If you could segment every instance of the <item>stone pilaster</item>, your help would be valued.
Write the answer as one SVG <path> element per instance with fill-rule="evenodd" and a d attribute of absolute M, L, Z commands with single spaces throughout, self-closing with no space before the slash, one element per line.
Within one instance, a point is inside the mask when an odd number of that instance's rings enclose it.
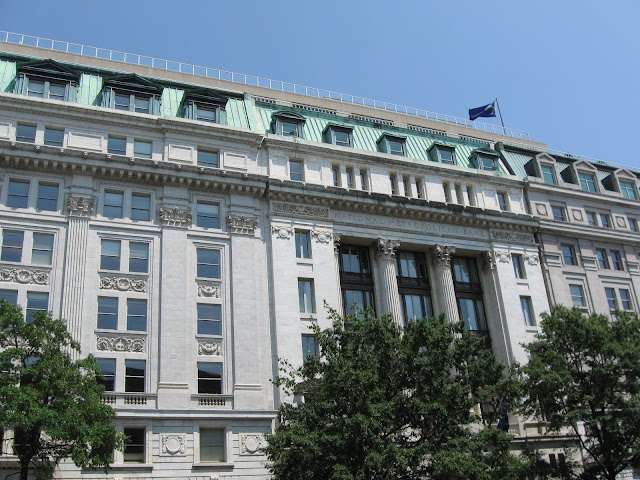
<path fill-rule="evenodd" d="M 340 273 L 340 245 L 341 235 L 334 232 L 333 237 L 334 246 L 335 262 L 335 270 L 337 290 L 338 290 L 337 295 L 338 300 L 336 308 L 337 308 L 340 315 L 344 315 L 345 311 L 344 310 L 343 300 L 341 288 Z"/>
<path fill-rule="evenodd" d="M 398 324 L 402 324 L 402 318 L 398 288 L 396 268 L 396 252 L 400 245 L 400 241 L 380 238 L 374 243 L 376 258 L 381 276 L 380 280 L 382 296 L 381 300 L 382 313 L 390 313 Z"/>
<path fill-rule="evenodd" d="M 446 318 L 450 322 L 455 322 L 459 321 L 459 317 L 451 268 L 451 258 L 455 251 L 455 247 L 449 246 L 444 246 L 436 244 L 432 251 L 432 256 L 435 272 L 435 283 L 434 288 L 442 310 Z"/>

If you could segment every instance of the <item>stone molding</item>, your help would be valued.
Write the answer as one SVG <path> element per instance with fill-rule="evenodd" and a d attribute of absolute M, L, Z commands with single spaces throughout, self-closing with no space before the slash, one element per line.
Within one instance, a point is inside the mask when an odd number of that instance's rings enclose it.
<path fill-rule="evenodd" d="M 100 276 L 100 289 L 106 290 L 129 291 L 142 293 L 146 293 L 146 280 L 142 279 L 135 279 L 124 277 L 118 277 Z"/>
<path fill-rule="evenodd" d="M 35 270 L 23 268 L 0 268 L 0 282 L 7 282 L 23 284 L 48 285 L 49 281 L 49 271 L 41 270 Z"/>
<path fill-rule="evenodd" d="M 97 350 L 100 351 L 125 352 L 140 353 L 145 353 L 146 345 L 146 337 L 131 337 L 119 335 L 104 335 L 98 334 L 96 342 Z"/>
<path fill-rule="evenodd" d="M 435 264 L 449 266 L 452 257 L 456 250 L 454 246 L 443 246 L 437 243 L 432 250 L 432 257 Z"/>
<path fill-rule="evenodd" d="M 69 195 L 67 198 L 67 206 L 68 214 L 74 216 L 81 216 L 85 217 L 93 214 L 95 210 L 95 204 L 96 202 L 95 197 L 91 196 Z"/>
<path fill-rule="evenodd" d="M 332 238 L 332 232 L 324 230 L 312 230 L 311 232 L 311 236 L 315 239 L 317 243 L 330 243 L 330 242 Z"/>
<path fill-rule="evenodd" d="M 288 226 L 284 226 L 272 225 L 272 233 L 277 235 L 278 238 L 283 239 L 291 239 L 295 232 L 293 228 Z"/>
<path fill-rule="evenodd" d="M 158 208 L 158 212 L 160 220 L 163 226 L 188 227 L 192 222 L 192 212 L 190 209 L 160 205 Z"/>
<path fill-rule="evenodd" d="M 202 283 L 198 283 L 198 297 L 217 298 L 221 297 L 220 289 L 220 285 L 210 285 Z"/>
<path fill-rule="evenodd" d="M 378 238 L 376 242 L 374 243 L 376 255 L 378 257 L 383 257 L 387 259 L 395 259 L 397 249 L 400 247 L 400 242 L 397 240 Z"/>
<path fill-rule="evenodd" d="M 305 205 L 277 202 L 272 202 L 271 207 L 272 214 L 279 215 L 287 215 L 309 217 L 316 217 L 329 218 L 329 208 Z"/>
<path fill-rule="evenodd" d="M 253 216 L 241 215 L 231 213 L 227 215 L 227 224 L 231 233 L 243 234 L 250 235 L 255 235 L 255 232 L 258 225 L 258 217 Z"/>
<path fill-rule="evenodd" d="M 502 263 L 509 263 L 511 260 L 511 254 L 509 251 L 503 250 L 494 250 L 494 254 L 498 261 Z"/>
<path fill-rule="evenodd" d="M 209 340 L 205 340 L 199 339 L 198 341 L 197 354 L 207 356 L 222 356 L 222 346 L 219 341 Z"/>
<path fill-rule="evenodd" d="M 256 453 L 260 451 L 265 445 L 264 439 L 263 435 L 259 434 L 240 434 L 240 454 L 246 454 L 251 455 Z"/>
<path fill-rule="evenodd" d="M 496 240 L 521 243 L 534 244 L 535 240 L 533 234 L 522 232 L 517 232 L 501 230 L 491 229 L 491 239 Z"/>
<path fill-rule="evenodd" d="M 161 434 L 161 456 L 186 456 L 185 447 L 186 442 L 184 434 Z"/>

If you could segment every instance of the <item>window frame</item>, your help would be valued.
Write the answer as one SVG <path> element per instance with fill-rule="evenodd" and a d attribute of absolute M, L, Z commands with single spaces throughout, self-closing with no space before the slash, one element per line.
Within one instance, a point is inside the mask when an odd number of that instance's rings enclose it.
<path fill-rule="evenodd" d="M 100 270 L 121 271 L 122 247 L 122 240 L 110 238 L 101 238 Z M 105 255 L 105 244 L 109 244 L 107 243 L 118 244 L 118 255 Z M 117 269 L 109 268 L 109 260 L 113 259 L 117 258 L 118 267 Z"/>
<path fill-rule="evenodd" d="M 222 276 L 222 253 L 220 249 L 214 247 L 196 246 L 196 277 L 204 279 L 221 280 Z M 200 260 L 201 251 L 203 255 L 209 253 L 217 256 L 217 263 L 207 263 Z M 217 276 L 203 275 L 200 274 L 204 272 L 204 268 L 212 268 L 214 275 L 217 273 Z"/>
<path fill-rule="evenodd" d="M 579 184 L 582 190 L 586 192 L 593 193 L 598 193 L 599 189 L 597 184 L 597 180 L 596 176 L 594 172 L 590 172 L 578 170 L 578 176 Z"/>
<path fill-rule="evenodd" d="M 198 199 L 195 203 L 195 226 L 209 230 L 221 230 L 221 206 L 219 202 L 203 200 Z M 207 207 L 215 207 L 216 213 L 205 211 Z"/>
<path fill-rule="evenodd" d="M 22 208 L 29 208 L 31 189 L 31 180 L 22 178 L 10 177 L 7 184 L 7 189 L 6 206 L 13 209 Z M 26 194 L 23 192 L 16 192 L 17 185 L 26 185 Z M 14 191 L 12 194 L 12 185 L 14 187 Z"/>
<path fill-rule="evenodd" d="M 567 220 L 566 207 L 561 205 L 551 205 L 551 207 L 552 217 L 554 221 L 563 222 L 567 222 Z M 560 215 L 557 214 L 559 213 Z"/>
<path fill-rule="evenodd" d="M 119 326 L 119 306 L 120 302 L 118 297 L 99 295 L 97 301 L 97 313 L 96 328 L 100 330 L 108 330 L 117 331 Z M 112 324 L 114 328 L 110 328 Z"/>
<path fill-rule="evenodd" d="M 553 164 L 540 163 L 540 171 L 541 177 L 546 185 L 555 186 L 557 185 L 557 180 L 556 176 L 555 167 Z"/>
<path fill-rule="evenodd" d="M 60 183 L 39 180 L 37 184 L 36 201 L 36 211 L 48 211 L 55 212 L 59 211 L 60 189 Z M 55 197 L 48 197 L 44 196 L 43 187 L 48 188 L 55 187 Z"/>
<path fill-rule="evenodd" d="M 16 142 L 27 143 L 35 143 L 37 134 L 37 125 L 33 124 L 19 122 L 16 125 Z M 26 133 L 32 134 L 34 135 L 26 135 Z M 28 132 L 25 130 L 28 129 Z"/>
<path fill-rule="evenodd" d="M 107 153 L 111 155 L 115 155 L 126 156 L 127 152 L 127 146 L 128 142 L 126 137 L 107 135 Z M 117 148 L 111 143 L 119 142 L 123 142 L 123 149 Z"/>
<path fill-rule="evenodd" d="M 508 197 L 508 193 L 505 191 L 497 191 L 496 194 L 497 202 L 500 210 L 503 211 L 510 211 Z"/>
<path fill-rule="evenodd" d="M 223 364 L 220 362 L 202 362 L 198 361 L 196 366 L 197 370 L 197 393 L 203 395 L 222 395 L 224 391 L 224 383 L 223 385 L 224 373 Z M 213 366 L 214 370 L 213 372 L 206 372 L 205 368 L 208 368 Z M 210 374 L 210 377 L 201 376 L 201 372 Z M 213 387 L 205 387 L 207 385 L 213 385 Z M 219 373 L 219 378 L 214 376 Z M 208 390 L 214 390 L 212 391 L 206 391 Z"/>
<path fill-rule="evenodd" d="M 327 133 L 326 138 L 329 143 L 338 146 L 349 148 L 353 147 L 353 134 L 352 136 L 353 129 L 351 128 L 331 125 L 327 126 Z M 346 142 L 342 141 L 339 141 L 336 134 L 342 134 L 347 136 Z"/>
<path fill-rule="evenodd" d="M 294 158 L 289 158 L 288 163 L 289 179 L 292 181 L 304 182 L 305 176 L 304 162 L 302 159 Z M 292 167 L 294 165 L 299 166 L 299 171 L 297 171 L 297 166 L 295 173 Z"/>
<path fill-rule="evenodd" d="M 383 134 L 378 141 L 379 148 L 382 152 L 391 155 L 407 157 L 406 138 L 387 134 Z M 395 144 L 399 148 L 392 148 Z"/>
<path fill-rule="evenodd" d="M 529 327 L 533 327 L 537 326 L 537 324 L 533 307 L 532 296 L 525 296 L 521 295 L 520 300 L 521 308 L 524 320 L 525 326 Z"/>
<path fill-rule="evenodd" d="M 214 168 L 220 168 L 220 154 L 219 150 L 199 146 L 197 149 L 197 157 L 196 161 L 197 165 L 201 167 Z M 215 156 L 215 162 L 211 162 L 205 158 L 203 158 L 207 156 Z"/>
<path fill-rule="evenodd" d="M 625 199 L 630 200 L 638 200 L 638 195 L 637 188 L 635 182 L 628 180 L 620 180 L 619 182 L 620 192 Z"/>
<path fill-rule="evenodd" d="M 22 263 L 24 255 L 25 235 L 25 230 L 16 230 L 4 228 L 2 230 L 2 243 L 0 249 L 0 261 L 5 262 L 18 263 Z M 17 239 L 19 236 L 19 242 L 7 243 L 7 239 L 11 238 L 12 236 Z M 18 258 L 17 260 L 10 258 Z"/>
<path fill-rule="evenodd" d="M 133 359 L 127 358 L 125 361 L 125 393 L 145 393 L 147 390 L 147 380 L 146 369 L 147 363 L 145 359 Z M 138 371 L 143 371 L 141 376 Z M 137 385 L 141 383 L 141 386 Z"/>
<path fill-rule="evenodd" d="M 97 379 L 98 383 L 102 384 L 105 387 L 104 392 L 115 392 L 116 390 L 117 371 L 116 370 L 117 367 L 115 358 L 108 358 L 98 357 L 96 359 L 96 363 L 101 373 L 101 374 Z M 109 374 L 105 374 L 105 369 L 103 369 L 101 365 L 105 365 L 113 366 L 108 373 Z"/>
<path fill-rule="evenodd" d="M 148 332 L 148 302 L 146 298 L 127 298 L 126 305 L 127 311 L 126 315 L 127 319 L 126 331 L 131 332 Z M 140 308 L 140 310 L 131 311 L 135 308 L 136 309 Z M 138 322 L 143 327 L 138 326 Z"/>
<path fill-rule="evenodd" d="M 199 463 L 204 464 L 212 464 L 225 463 L 227 460 L 227 434 L 224 428 L 217 427 L 201 426 L 198 431 L 198 455 Z M 207 456 L 203 455 L 203 446 L 211 448 L 212 447 L 220 446 L 220 444 L 204 445 L 202 431 L 211 432 L 221 432 L 222 442 L 222 459 L 207 458 Z"/>
<path fill-rule="evenodd" d="M 125 426 L 123 429 L 123 433 L 127 436 L 124 444 L 124 448 L 122 453 L 123 463 L 128 464 L 142 464 L 146 463 L 147 447 L 146 443 L 147 431 L 146 427 Z M 129 441 L 131 438 L 131 434 L 135 431 L 142 434 L 142 443 L 132 443 Z M 136 459 L 141 454 L 141 460 L 131 460 L 132 452 L 127 452 L 127 448 L 132 448 L 130 447 L 142 448 L 142 453 L 134 453 Z M 127 455 L 129 455 L 129 459 L 127 459 Z"/>
<path fill-rule="evenodd" d="M 53 262 L 53 257 L 55 242 L 55 234 L 51 233 L 40 232 L 32 231 L 32 236 L 31 265 L 52 266 Z M 43 263 L 38 260 L 36 263 L 35 259 L 41 254 L 36 255 L 36 252 L 48 252 L 46 262 Z M 46 238 L 48 242 L 46 245 L 37 245 L 37 238 L 44 239 Z"/>
<path fill-rule="evenodd" d="M 312 259 L 311 234 L 309 230 L 296 229 L 294 234 L 295 238 L 295 242 L 296 256 L 297 259 Z"/>
<path fill-rule="evenodd" d="M 514 274 L 515 278 L 519 280 L 526 280 L 527 278 L 525 264 L 522 254 L 511 254 L 512 266 L 513 266 Z"/>
<path fill-rule="evenodd" d="M 141 139 L 135 138 L 133 144 L 133 157 L 141 159 L 153 159 L 153 141 L 151 140 Z M 139 148 L 143 145 L 148 146 L 149 150 L 148 154 L 146 151 L 142 152 Z"/>
<path fill-rule="evenodd" d="M 319 348 L 317 342 L 317 336 L 314 334 L 308 334 L 302 333 L 301 337 L 302 355 L 303 363 L 306 363 L 310 357 L 316 360 L 319 358 Z"/>
<path fill-rule="evenodd" d="M 575 246 L 571 244 L 560 244 L 560 253 L 563 260 L 564 266 L 578 266 L 578 259 L 577 259 Z M 571 262 L 567 262 L 567 258 L 571 258 Z"/>
<path fill-rule="evenodd" d="M 313 278 L 299 277 L 298 280 L 298 301 L 300 313 L 301 315 L 312 314 L 316 314 L 315 284 Z"/>
<path fill-rule="evenodd" d="M 33 320 L 33 313 L 39 311 L 48 312 L 51 296 L 49 292 L 36 291 L 27 291 L 27 298 L 25 312 L 25 323 L 31 323 Z M 35 305 L 31 302 L 37 303 L 42 301 L 44 298 L 44 305 Z M 38 299 L 35 297 L 41 297 Z"/>
<path fill-rule="evenodd" d="M 585 294 L 585 290 L 583 284 L 569 284 L 569 289 L 571 296 L 572 301 L 572 305 L 579 308 L 583 310 L 588 310 L 587 300 Z M 580 300 L 579 305 L 576 301 L 576 298 Z"/>
<path fill-rule="evenodd" d="M 219 337 L 223 336 L 223 320 L 222 305 L 213 303 L 196 303 L 196 327 L 197 335 L 215 336 Z M 209 317 L 205 315 L 205 309 L 211 309 L 212 313 Z M 211 326 L 212 332 L 208 331 Z"/>

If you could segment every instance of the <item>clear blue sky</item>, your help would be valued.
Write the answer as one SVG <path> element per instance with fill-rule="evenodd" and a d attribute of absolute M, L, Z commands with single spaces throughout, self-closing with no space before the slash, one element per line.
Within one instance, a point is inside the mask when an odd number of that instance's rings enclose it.
<path fill-rule="evenodd" d="M 533 139 L 547 143 L 549 147 L 640 169 L 640 153 L 636 151 L 639 136 L 640 90 L 640 0 L 538 0 L 525 2 L 514 0 L 436 0 L 394 1 L 368 0 L 279 1 L 219 0 L 143 1 L 125 0 L 95 1 L 7 0 L 1 3 L 0 29 L 180 61 L 309 85 L 463 117 L 469 108 L 483 105 L 498 96 L 506 126 L 528 131 Z"/>

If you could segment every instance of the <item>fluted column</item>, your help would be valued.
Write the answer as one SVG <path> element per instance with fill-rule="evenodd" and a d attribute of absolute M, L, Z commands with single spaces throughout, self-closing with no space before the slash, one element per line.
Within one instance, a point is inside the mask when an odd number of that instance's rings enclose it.
<path fill-rule="evenodd" d="M 95 198 L 91 196 L 72 196 L 67 197 L 68 226 L 66 239 L 62 305 L 62 317 L 67 321 L 67 328 L 73 339 L 81 344 L 82 324 L 84 316 L 83 305 L 85 285 L 85 274 L 87 247 L 87 241 L 90 217 L 94 213 L 95 203 Z M 77 358 L 79 352 L 72 350 L 72 357 Z"/>
<path fill-rule="evenodd" d="M 336 309 L 337 308 L 340 315 L 345 315 L 342 293 L 341 289 L 340 272 L 340 245 L 341 235 L 334 232 L 333 238 L 334 242 L 335 264 L 336 283 L 338 291 L 337 299 L 338 298 Z"/>
<path fill-rule="evenodd" d="M 451 268 L 451 258 L 455 251 L 455 247 L 449 246 L 444 246 L 437 244 L 432 251 L 432 258 L 435 270 L 435 290 L 446 318 L 450 322 L 459 322 L 459 317 Z"/>
<path fill-rule="evenodd" d="M 402 324 L 402 318 L 395 265 L 396 251 L 400 245 L 400 241 L 380 238 L 374 244 L 377 262 L 379 269 L 382 274 L 381 283 L 382 298 L 381 299 L 382 313 L 390 313 L 398 324 Z"/>

